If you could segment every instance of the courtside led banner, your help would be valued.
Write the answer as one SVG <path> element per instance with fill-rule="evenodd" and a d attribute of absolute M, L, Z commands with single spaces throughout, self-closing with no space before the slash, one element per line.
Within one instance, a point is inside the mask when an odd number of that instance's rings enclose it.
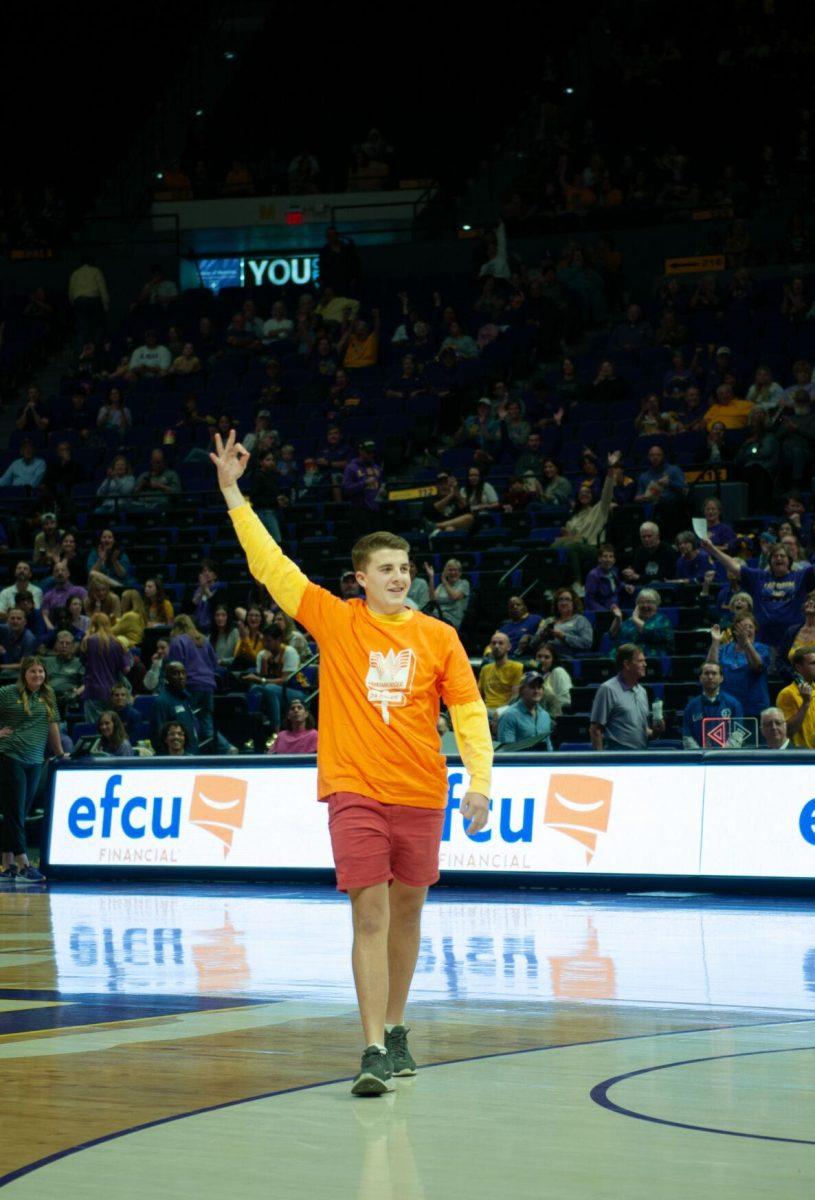
<path fill-rule="evenodd" d="M 495 765 L 489 827 L 477 834 L 468 836 L 459 808 L 468 783 L 462 767 L 448 764 L 448 801 L 440 853 L 441 871 L 475 873 L 688 876 L 735 876 L 815 878 L 815 778 L 811 766 L 783 755 L 773 766 L 699 755 L 692 762 L 652 759 L 630 762 L 560 756 L 525 757 Z M 176 766 L 159 759 L 136 766 L 114 760 L 55 771 L 48 857 L 51 866 L 105 869 L 149 868 L 161 875 L 178 867 L 216 873 L 225 869 L 331 869 L 332 863 L 325 805 L 316 802 L 316 769 L 312 761 L 302 763 L 197 759 Z"/>

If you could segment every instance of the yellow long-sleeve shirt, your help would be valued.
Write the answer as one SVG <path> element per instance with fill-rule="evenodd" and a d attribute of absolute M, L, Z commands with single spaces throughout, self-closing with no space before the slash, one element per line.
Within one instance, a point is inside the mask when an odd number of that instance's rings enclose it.
<path fill-rule="evenodd" d="M 344 602 L 313 583 L 282 552 L 247 503 L 229 511 L 253 576 L 265 585 L 280 607 L 312 633 L 320 648 L 320 735 L 318 753 L 318 795 L 322 799 L 337 791 L 354 791 L 385 803 L 443 809 L 447 801 L 447 774 L 436 727 L 441 698 L 450 711 L 460 755 L 470 776 L 472 790 L 485 795 L 490 793 L 492 748 L 486 711 L 466 654 L 454 628 L 413 609 L 388 616 L 372 612 L 363 600 Z"/>

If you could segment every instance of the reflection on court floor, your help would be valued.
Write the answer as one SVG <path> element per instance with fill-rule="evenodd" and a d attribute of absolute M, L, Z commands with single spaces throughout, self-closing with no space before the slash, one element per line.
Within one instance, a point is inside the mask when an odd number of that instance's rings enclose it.
<path fill-rule="evenodd" d="M 413 1200 L 495 1197 L 734 1198 L 799 1196 L 815 1165 L 815 915 L 809 902 L 717 900 L 707 896 L 643 897 L 437 891 L 427 909 L 412 1009 L 413 1041 L 425 1069 L 382 1100 L 352 1101 L 347 1089 L 361 1042 L 349 972 L 350 924 L 346 900 L 327 888 L 61 888 L 41 896 L 8 895 L 0 911 L 0 1053 L 5 1093 L 0 1184 L 11 1198 L 129 1200 L 150 1190 L 156 1197 L 219 1197 L 238 1186 L 247 1200 L 298 1191 L 314 1197 Z"/>

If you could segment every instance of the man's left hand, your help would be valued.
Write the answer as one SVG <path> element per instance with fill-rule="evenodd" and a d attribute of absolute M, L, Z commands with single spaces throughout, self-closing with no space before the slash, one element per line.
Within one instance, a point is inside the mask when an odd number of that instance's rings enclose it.
<path fill-rule="evenodd" d="M 460 805 L 460 810 L 463 817 L 471 820 L 465 831 L 469 835 L 477 833 L 486 826 L 489 816 L 489 798 L 477 792 L 469 791 L 464 797 Z"/>

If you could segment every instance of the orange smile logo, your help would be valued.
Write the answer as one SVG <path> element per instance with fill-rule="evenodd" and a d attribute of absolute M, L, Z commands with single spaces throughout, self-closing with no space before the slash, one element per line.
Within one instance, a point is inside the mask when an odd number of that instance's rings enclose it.
<path fill-rule="evenodd" d="M 190 822 L 209 832 L 223 843 L 224 857 L 229 855 L 235 832 L 241 829 L 244 821 L 247 786 L 246 780 L 223 776 L 209 775 L 199 775 L 195 777 L 190 812 Z"/>
<path fill-rule="evenodd" d="M 610 816 L 613 785 L 612 781 L 591 776 L 553 773 L 550 778 L 544 816 L 544 825 L 556 829 L 586 846 L 586 860 L 588 865 L 595 853 L 598 835 L 607 831 Z"/>

